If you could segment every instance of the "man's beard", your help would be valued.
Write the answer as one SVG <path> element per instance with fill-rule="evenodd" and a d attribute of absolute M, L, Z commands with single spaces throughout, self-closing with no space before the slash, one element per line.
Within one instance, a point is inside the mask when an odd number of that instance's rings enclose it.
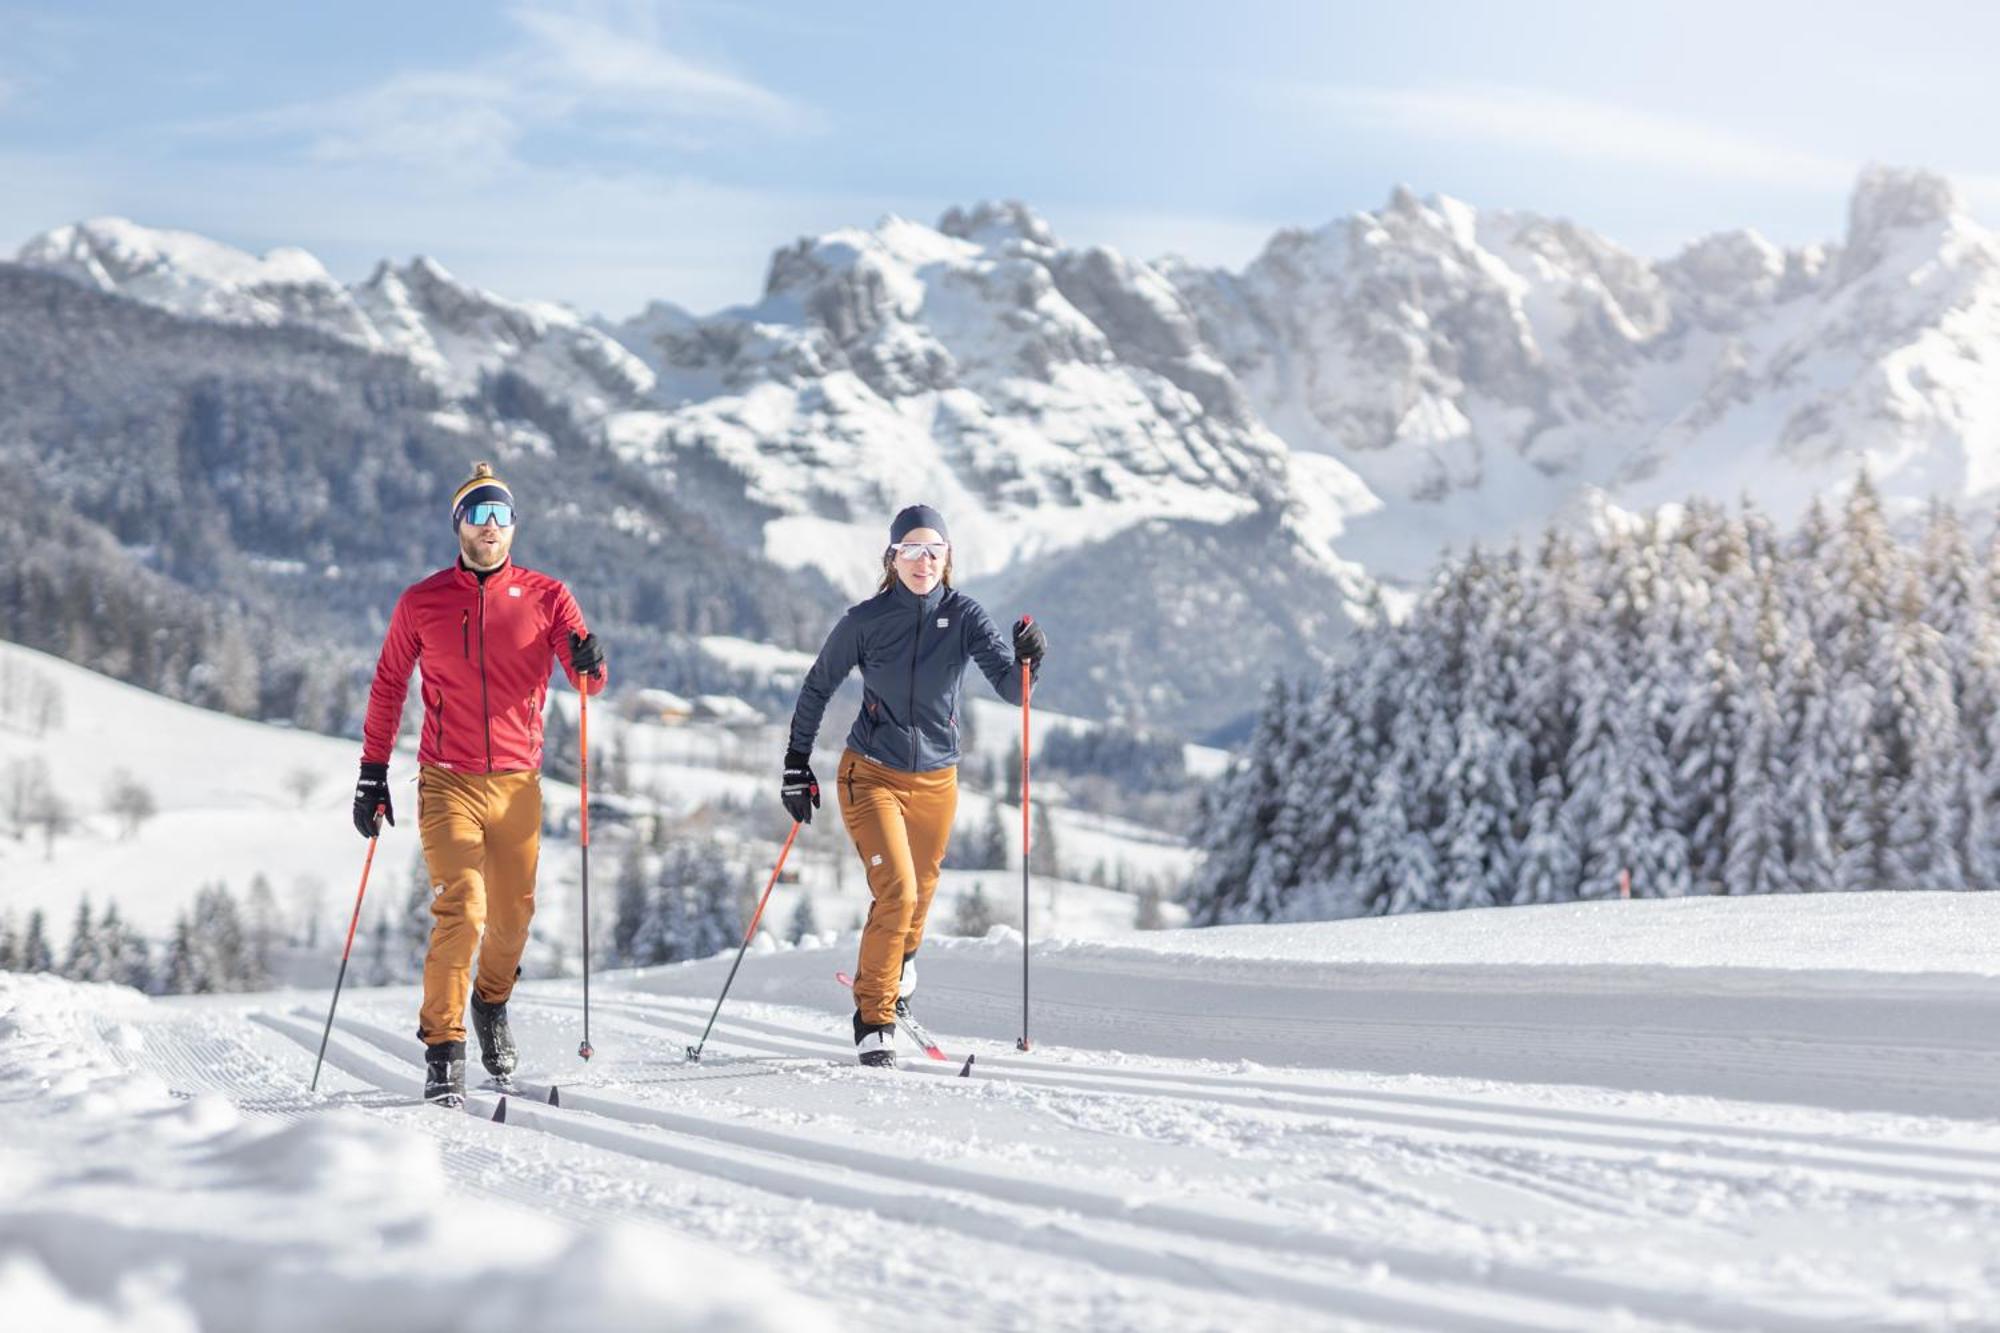
<path fill-rule="evenodd" d="M 464 561 L 471 568 L 482 571 L 496 568 L 506 560 L 509 548 L 509 544 L 503 540 L 490 560 L 483 554 L 475 536 L 461 536 L 461 554 Z"/>

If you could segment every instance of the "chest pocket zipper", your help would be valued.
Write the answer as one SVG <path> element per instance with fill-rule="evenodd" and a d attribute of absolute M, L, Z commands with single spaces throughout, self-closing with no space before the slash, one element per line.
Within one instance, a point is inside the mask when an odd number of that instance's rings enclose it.
<path fill-rule="evenodd" d="M 462 613 L 461 623 L 462 655 L 468 659 L 470 658 L 469 630 L 470 611 L 465 609 Z"/>

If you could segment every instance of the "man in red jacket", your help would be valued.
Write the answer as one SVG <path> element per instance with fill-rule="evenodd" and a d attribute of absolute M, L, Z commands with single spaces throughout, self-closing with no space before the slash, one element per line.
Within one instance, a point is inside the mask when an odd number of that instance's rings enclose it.
<path fill-rule="evenodd" d="M 606 685 L 604 655 L 562 582 L 510 563 L 515 515 L 512 493 L 483 461 L 453 495 L 452 513 L 460 548 L 459 561 L 403 591 L 390 620 L 371 688 L 353 816 L 363 837 L 375 837 L 379 820 L 395 821 L 386 774 L 413 666 L 420 667 L 424 716 L 417 777 L 419 830 L 434 896 L 418 1034 L 427 1049 L 426 1099 L 456 1106 L 464 1100 L 465 1011 L 469 996 L 485 1069 L 499 1079 L 512 1073 L 517 1059 L 505 1012 L 532 920 L 541 819 L 542 714 L 553 662 L 560 660 L 571 683 L 594 695 Z"/>

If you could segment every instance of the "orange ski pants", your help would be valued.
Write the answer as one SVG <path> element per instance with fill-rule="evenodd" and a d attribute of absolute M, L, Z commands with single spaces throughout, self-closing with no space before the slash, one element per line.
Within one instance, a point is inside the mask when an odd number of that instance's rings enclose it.
<path fill-rule="evenodd" d="M 470 987 L 487 1003 L 505 1002 L 511 994 L 533 914 L 542 816 L 540 774 L 536 771 L 467 774 L 426 765 L 418 772 L 419 831 L 433 892 L 433 927 L 424 966 L 419 1035 L 426 1045 L 466 1039 L 465 1018 Z"/>
<path fill-rule="evenodd" d="M 956 767 L 915 774 L 889 768 L 848 749 L 839 761 L 837 785 L 844 823 L 861 859 L 873 901 L 864 928 L 853 988 L 856 1005 L 864 1024 L 892 1024 L 903 958 L 919 949 L 953 825 L 957 802 Z"/>

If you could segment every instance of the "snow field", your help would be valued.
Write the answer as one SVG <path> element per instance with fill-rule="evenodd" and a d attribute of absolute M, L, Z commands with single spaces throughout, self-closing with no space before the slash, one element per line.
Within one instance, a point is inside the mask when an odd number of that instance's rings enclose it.
<path fill-rule="evenodd" d="M 1152 934 L 1139 945 L 1059 941 L 1035 948 L 1033 1053 L 1020 1055 L 1018 939 L 927 943 L 916 1008 L 954 1056 L 976 1054 L 971 1078 L 911 1050 L 893 1076 L 856 1069 L 837 969 L 852 966 L 852 946 L 759 951 L 747 960 L 700 1064 L 687 1063 L 730 959 L 608 974 L 593 981 L 590 1065 L 576 1060 L 582 993 L 569 980 L 524 983 L 513 1004 L 525 1079 L 561 1087 L 556 1109 L 523 1091 L 492 1126 L 493 1093 L 475 1092 L 472 1115 L 421 1108 L 412 988 L 348 991 L 317 1098 L 305 1094 L 326 997 L 308 992 L 161 1002 L 30 978 L 5 995 L 93 1062 L 219 1134 L 260 1135 L 250 1189 L 386 1219 L 431 1207 L 499 1228 L 523 1252 L 522 1281 L 544 1281 L 603 1228 L 661 1229 L 760 1265 L 752 1290 L 808 1289 L 856 1326 L 896 1328 L 1708 1329 L 1977 1328 L 1999 1304 L 2000 1062 L 1991 1049 L 2000 983 L 1954 966 L 1926 971 L 1924 935 L 1977 926 L 1921 894 L 1851 895 L 1837 923 L 1802 899 L 1686 903 L 1670 913 L 1614 903 L 1413 918 L 1393 950 L 1342 925 Z M 180 1171 L 193 1149 L 79 1151 L 103 1126 L 65 1109 L 35 1120 L 33 1164 L 0 1149 L 0 1180 L 29 1179 L 26 1209 L 110 1207 L 78 1181 L 111 1163 L 140 1182 Z M 79 1274 L 37 1257 L 45 1276 L 110 1318 L 129 1265 Z M 1578 943 L 1623 938 L 1622 962 L 1524 961 L 1556 927 Z M 246 1200 L 185 1191 L 179 1226 L 218 1231 Z M 298 1164 L 320 1150 L 370 1155 L 387 1179 Z M 1849 968 L 1829 933 L 1888 939 L 1905 936 Z M 1751 933 L 1791 968 L 1727 957 Z M 0 1041 L 9 1092 L 24 1048 L 13 1031 Z M 341 1252 L 323 1247 L 297 1262 L 332 1264 Z"/>
<path fill-rule="evenodd" d="M 13 1329 L 430 1330 L 489 1328 L 495 1320 L 553 1329 L 796 1329 L 834 1326 L 828 1314 L 729 1256 L 633 1221 L 582 1230 L 538 1215 L 533 1199 L 468 1208 L 436 1141 L 417 1125 L 425 1110 L 333 1105 L 307 1094 L 294 1069 L 243 1056 L 242 1045 L 196 1021 L 179 1030 L 131 993 L 34 977 L 0 977 L 0 1093 L 11 1125 L 3 1159 L 11 1200 L 0 1209 L 0 1298 Z"/>

